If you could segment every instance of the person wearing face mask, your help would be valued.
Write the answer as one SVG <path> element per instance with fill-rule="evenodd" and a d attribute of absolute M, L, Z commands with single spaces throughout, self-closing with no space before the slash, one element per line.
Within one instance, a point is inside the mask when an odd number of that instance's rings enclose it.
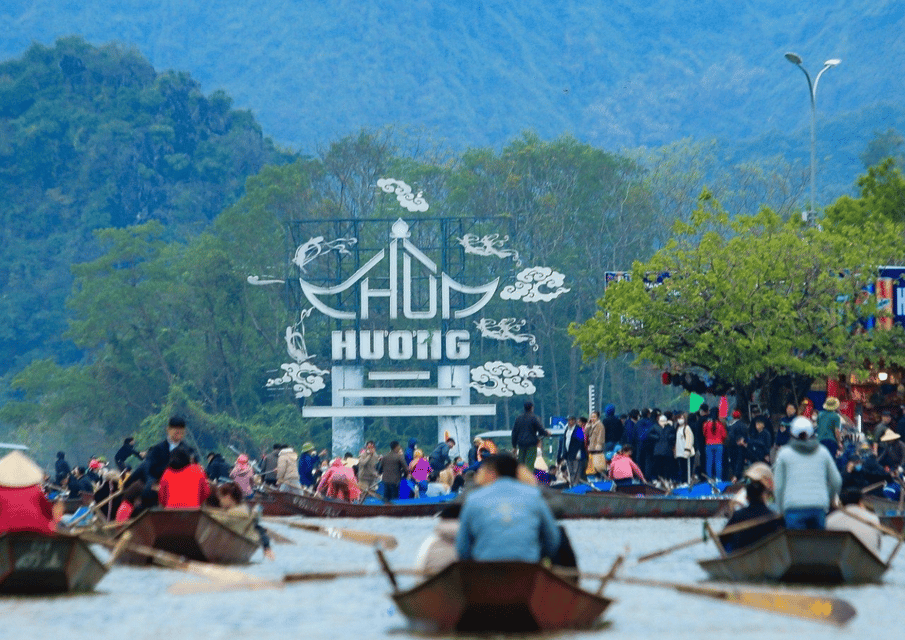
<path fill-rule="evenodd" d="M 842 490 L 853 488 L 860 490 L 871 484 L 867 474 L 864 469 L 862 458 L 858 454 L 854 454 L 849 457 L 845 470 L 842 474 Z"/>

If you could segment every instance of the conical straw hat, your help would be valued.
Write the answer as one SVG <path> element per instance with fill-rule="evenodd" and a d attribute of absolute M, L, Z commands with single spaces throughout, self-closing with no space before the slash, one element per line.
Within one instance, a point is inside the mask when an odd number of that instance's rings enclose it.
<path fill-rule="evenodd" d="M 21 488 L 41 484 L 44 478 L 44 472 L 28 456 L 18 451 L 12 451 L 0 460 L 0 486 L 11 488 Z"/>

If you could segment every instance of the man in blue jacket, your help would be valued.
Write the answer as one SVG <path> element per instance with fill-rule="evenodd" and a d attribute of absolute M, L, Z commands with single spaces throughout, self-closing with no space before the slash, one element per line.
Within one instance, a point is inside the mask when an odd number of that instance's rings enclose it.
<path fill-rule="evenodd" d="M 553 558 L 559 549 L 560 534 L 556 521 L 537 487 L 522 483 L 515 478 L 519 463 L 511 455 L 497 454 L 485 457 L 475 478 L 480 488 L 468 494 L 460 515 L 456 543 L 457 554 L 460 560 L 538 562 L 544 557 Z"/>

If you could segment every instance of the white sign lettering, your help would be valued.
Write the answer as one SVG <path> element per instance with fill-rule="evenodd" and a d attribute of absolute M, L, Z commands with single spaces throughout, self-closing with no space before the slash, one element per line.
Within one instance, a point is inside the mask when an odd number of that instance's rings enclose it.
<path fill-rule="evenodd" d="M 443 357 L 452 360 L 467 360 L 470 355 L 470 333 L 465 330 L 450 330 L 444 335 L 437 331 L 419 330 L 415 331 L 403 330 L 388 331 L 382 330 L 346 330 L 332 332 L 331 352 L 333 361 L 354 361 L 359 357 L 365 360 L 378 360 L 388 357 L 392 360 L 439 360 Z"/>

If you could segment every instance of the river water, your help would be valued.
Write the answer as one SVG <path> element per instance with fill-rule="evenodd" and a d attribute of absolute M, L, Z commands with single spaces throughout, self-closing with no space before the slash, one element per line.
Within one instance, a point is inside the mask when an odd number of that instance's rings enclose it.
<path fill-rule="evenodd" d="M 390 587 L 369 547 L 275 524 L 267 523 L 275 531 L 295 540 L 297 544 L 274 544 L 277 560 L 266 562 L 258 552 L 252 564 L 238 569 L 263 578 L 277 579 L 289 572 L 371 569 L 369 576 L 313 583 L 293 583 L 282 589 L 174 595 L 167 588 L 179 582 L 206 583 L 205 579 L 169 569 L 115 566 L 98 586 L 97 594 L 46 598 L 0 598 L 0 638 L 63 640 L 74 637 L 149 640 L 194 638 L 266 640 L 299 638 L 402 639 L 409 637 L 404 620 L 389 597 Z M 605 614 L 606 626 L 593 631 L 561 633 L 555 637 L 582 639 L 589 638 L 707 640 L 746 640 L 822 638 L 862 640 L 905 637 L 901 615 L 905 605 L 905 552 L 896 557 L 882 584 L 831 589 L 804 588 L 805 593 L 828 594 L 848 600 L 858 610 L 858 615 L 843 629 L 662 589 L 610 583 L 605 594 L 617 600 Z M 573 520 L 565 523 L 582 570 L 604 573 L 627 545 L 630 549 L 623 575 L 691 583 L 706 577 L 694 560 L 715 555 L 712 543 L 696 545 L 643 564 L 633 563 L 633 558 L 701 534 L 701 520 Z M 309 519 L 305 522 L 395 535 L 400 545 L 386 556 L 394 568 L 412 567 L 418 547 L 435 526 L 431 518 L 402 519 L 376 518 L 372 519 Z M 403 587 L 414 584 L 415 578 L 399 577 Z M 884 542 L 884 558 L 891 551 L 895 541 Z M 597 583 L 588 580 L 585 586 L 596 591 Z"/>

